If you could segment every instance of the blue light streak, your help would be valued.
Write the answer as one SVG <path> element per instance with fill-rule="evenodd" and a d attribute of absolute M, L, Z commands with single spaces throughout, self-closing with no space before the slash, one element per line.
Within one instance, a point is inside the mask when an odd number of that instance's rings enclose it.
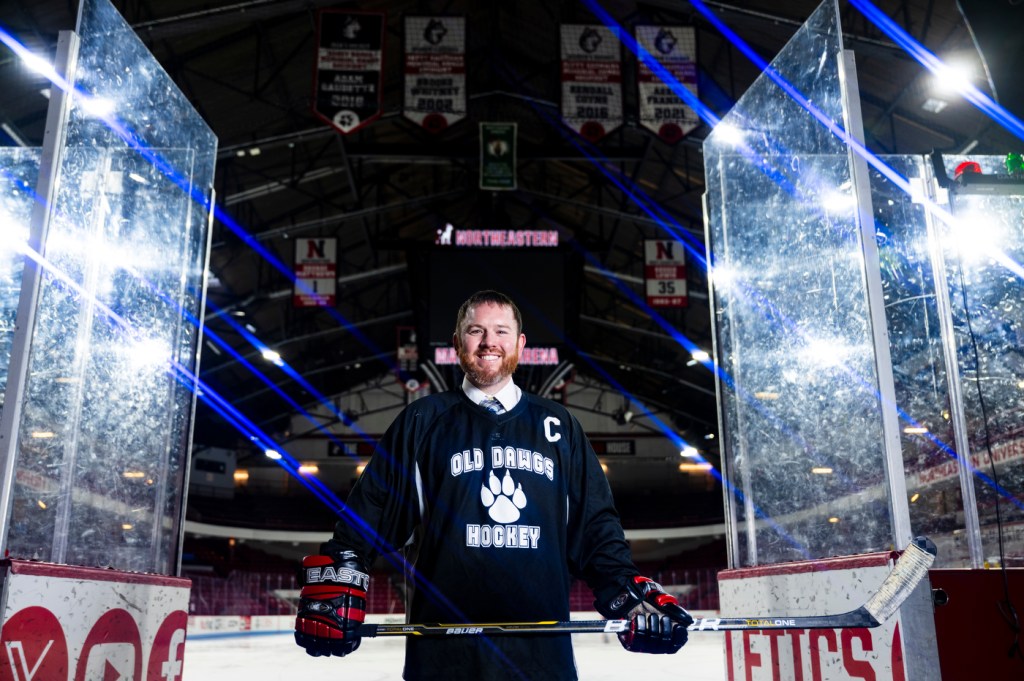
<path fill-rule="evenodd" d="M 180 363 L 169 358 L 166 365 L 171 375 L 219 413 L 255 445 L 266 450 L 274 450 L 282 456 L 275 462 L 291 475 L 369 542 L 374 549 L 424 589 L 428 599 L 458 613 L 457 609 L 444 594 L 403 557 L 398 547 L 393 546 L 382 537 L 317 478 L 299 473 L 298 469 L 301 464 L 283 447 L 276 444 L 273 438 L 266 433 Z M 76 292 L 81 299 L 88 300 L 103 317 L 131 343 L 144 339 L 129 322 L 51 263 L 35 249 L 25 244 L 17 244 L 17 251 L 48 272 L 65 287 Z"/>
<path fill-rule="evenodd" d="M 947 83 L 951 80 L 949 76 L 951 71 L 947 65 L 868 0 L 850 0 L 850 4 L 858 10 L 911 56 L 934 75 Z M 955 88 L 963 97 L 997 123 L 1020 139 L 1024 141 L 1024 123 L 972 84 L 966 83 Z"/>

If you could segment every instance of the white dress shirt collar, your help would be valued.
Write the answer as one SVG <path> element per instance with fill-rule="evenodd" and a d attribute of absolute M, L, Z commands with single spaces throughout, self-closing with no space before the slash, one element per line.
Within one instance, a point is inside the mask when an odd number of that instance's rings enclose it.
<path fill-rule="evenodd" d="M 502 404 L 506 412 L 510 411 L 517 405 L 521 398 L 522 392 L 520 388 L 515 384 L 512 379 L 503 388 L 492 396 Z M 465 376 L 461 386 L 463 391 L 471 401 L 477 404 L 490 396 L 475 386 L 469 381 L 468 377 Z"/>

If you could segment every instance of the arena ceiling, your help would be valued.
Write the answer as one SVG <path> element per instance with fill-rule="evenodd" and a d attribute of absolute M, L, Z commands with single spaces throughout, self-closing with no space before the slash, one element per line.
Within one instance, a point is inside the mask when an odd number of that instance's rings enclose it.
<path fill-rule="evenodd" d="M 601 402 L 612 416 L 623 409 L 619 393 L 632 395 L 686 439 L 701 443 L 716 427 L 714 380 L 703 364 L 688 365 L 690 350 L 633 297 L 642 294 L 644 239 L 668 239 L 664 219 L 700 249 L 703 242 L 703 140 L 710 130 L 706 122 L 672 145 L 638 125 L 635 85 L 626 79 L 624 125 L 591 145 L 559 122 L 560 77 L 558 25 L 598 21 L 586 2 L 524 0 L 499 3 L 441 2 L 341 2 L 322 0 L 114 0 L 115 5 L 219 138 L 215 191 L 220 208 L 282 262 L 291 262 L 296 237 L 335 236 L 338 244 L 337 310 L 343 318 L 292 306 L 292 283 L 233 231 L 214 225 L 207 325 L 250 361 L 260 357 L 236 325 L 247 325 L 265 345 L 274 348 L 321 393 L 335 400 L 370 384 L 395 381 L 396 327 L 417 325 L 430 310 L 412 261 L 443 225 L 555 230 L 582 258 L 577 295 L 567 305 L 572 380 L 604 389 L 615 398 Z M 846 46 L 855 52 L 868 147 L 879 153 L 963 152 L 1000 153 L 1020 148 L 1020 142 L 968 104 L 953 99 L 938 113 L 923 108 L 934 95 L 930 75 L 854 8 L 841 3 Z M 345 136 L 316 117 L 311 110 L 317 12 L 327 7 L 387 13 L 381 117 Z M 402 19 L 404 15 L 466 15 L 467 118 L 438 133 L 428 132 L 403 116 Z M 625 27 L 640 24 L 691 25 L 696 27 L 701 100 L 721 116 L 760 73 L 691 1 L 609 2 L 599 5 Z M 983 74 L 974 39 L 953 0 L 882 1 L 877 6 L 939 56 L 966 60 Z M 768 61 L 776 54 L 818 4 L 815 0 L 785 2 L 739 0 L 703 4 Z M 0 142 L 40 146 L 47 102 L 40 93 L 47 85 L 6 50 L 0 50 Z M 225 350 L 203 347 L 202 377 L 257 422 L 279 432 L 292 409 Z M 58 31 L 74 27 L 75 0 L 2 1 L 0 26 L 41 55 L 53 55 Z M 479 122 L 515 122 L 518 127 L 518 182 L 515 191 L 483 191 L 478 188 Z M 711 350 L 706 272 L 692 259 L 688 269 L 689 307 L 659 312 L 666 323 L 695 346 Z M 975 82 L 984 90 L 999 84 L 1001 102 L 1021 116 L 1021 92 L 1007 75 L 1016 46 L 993 47 L 987 56 L 990 80 L 979 74 Z M 236 436 L 200 405 L 195 438 L 198 445 L 231 444 Z M 313 404 L 310 391 L 265 364 L 273 381 L 301 405 Z M 544 377 L 528 374 L 524 381 L 536 389 Z M 636 59 L 623 49 L 626 74 Z M 1006 2 L 1004 10 L 1021 16 L 1020 6 Z M 655 430 L 641 415 L 636 427 Z"/>

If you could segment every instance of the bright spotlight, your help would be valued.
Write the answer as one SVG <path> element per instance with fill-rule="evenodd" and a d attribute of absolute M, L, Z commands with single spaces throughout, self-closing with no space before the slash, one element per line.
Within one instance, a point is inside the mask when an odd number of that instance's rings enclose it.
<path fill-rule="evenodd" d="M 744 143 L 745 135 L 743 130 L 728 122 L 721 122 L 714 127 L 713 134 L 724 143 L 734 147 L 739 146 Z"/>
<path fill-rule="evenodd" d="M 973 69 L 966 64 L 953 62 L 940 65 L 935 71 L 933 83 L 936 91 L 941 94 L 962 93 L 972 87 Z"/>
<path fill-rule="evenodd" d="M 1003 227 L 1000 221 L 991 215 L 980 212 L 967 212 L 959 216 L 949 232 L 952 246 L 964 263 L 977 263 L 987 257 L 992 257 L 1000 252 L 1000 247 L 1005 241 L 1005 235 Z"/>

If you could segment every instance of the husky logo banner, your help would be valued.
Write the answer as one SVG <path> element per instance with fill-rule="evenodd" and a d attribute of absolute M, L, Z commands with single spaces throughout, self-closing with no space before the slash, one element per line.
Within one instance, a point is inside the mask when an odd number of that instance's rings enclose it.
<path fill-rule="evenodd" d="M 385 20 L 384 13 L 362 13 L 325 9 L 318 12 L 317 31 L 317 50 L 313 110 L 317 116 L 344 134 L 350 133 L 366 125 L 381 115 L 381 78 Z"/>
<path fill-rule="evenodd" d="M 636 26 L 636 40 L 654 62 L 654 67 L 644 59 L 638 59 L 639 120 L 642 126 L 654 132 L 665 142 L 671 144 L 677 142 L 699 125 L 699 119 L 695 111 L 679 93 L 678 87 L 683 87 L 697 97 L 696 37 L 694 28 L 683 26 Z M 667 82 L 657 66 L 678 83 Z"/>
<path fill-rule="evenodd" d="M 596 142 L 623 124 L 622 70 L 620 41 L 611 28 L 600 25 L 568 25 L 561 25 L 561 77 L 562 85 L 561 112 L 564 123 L 590 142 Z"/>
<path fill-rule="evenodd" d="M 466 117 L 465 17 L 444 16 L 436 17 L 406 16 L 404 26 L 405 46 L 404 65 L 405 85 L 403 115 L 428 131 L 437 133 Z"/>

